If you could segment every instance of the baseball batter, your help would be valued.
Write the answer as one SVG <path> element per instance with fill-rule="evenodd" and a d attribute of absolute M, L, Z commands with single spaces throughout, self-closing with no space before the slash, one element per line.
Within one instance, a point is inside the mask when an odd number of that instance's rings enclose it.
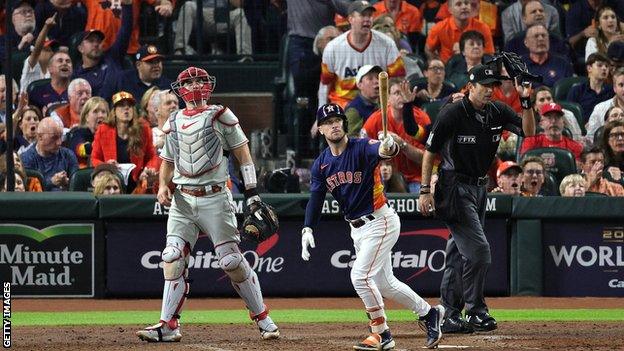
<path fill-rule="evenodd" d="M 140 339 L 152 342 L 181 341 L 180 313 L 189 290 L 188 277 L 189 256 L 197 240 L 199 231 L 206 233 L 213 242 L 219 265 L 229 277 L 234 288 L 244 301 L 250 312 L 250 317 L 258 324 L 262 339 L 274 339 L 280 336 L 279 329 L 268 315 L 268 310 L 264 303 L 257 276 L 241 253 L 238 246 L 240 239 L 231 194 L 226 185 L 228 178 L 228 161 L 223 152 L 228 150 L 239 162 L 245 189 L 247 205 L 260 200 L 255 189 L 257 182 L 255 168 L 247 145 L 248 141 L 239 124 L 236 116 L 228 109 L 219 105 L 209 105 L 207 101 L 215 85 L 215 79 L 202 69 L 190 66 L 178 75 L 177 81 L 171 84 L 174 92 L 184 100 L 186 107 L 171 114 L 168 122 L 163 129 L 167 133 L 164 147 L 160 156 L 163 160 L 160 170 L 158 201 L 165 205 L 170 205 L 167 227 L 166 246 L 162 253 L 163 268 L 165 280 L 160 322 L 136 333 Z M 172 179 L 176 187 L 173 194 L 167 186 Z"/>
<path fill-rule="evenodd" d="M 444 314 L 444 308 L 440 306 L 432 307 L 408 286 L 397 279 L 393 274 L 391 260 L 391 249 L 398 240 L 400 231 L 400 219 L 394 210 L 388 206 L 382 183 L 379 163 L 381 159 L 389 159 L 398 154 L 399 148 L 390 135 L 380 142 L 376 140 L 350 138 L 346 136 L 346 116 L 342 108 L 336 104 L 325 104 L 318 109 L 316 118 L 320 133 L 325 136 L 328 146 L 315 161 L 312 167 L 311 196 L 306 208 L 305 225 L 302 231 L 302 258 L 307 262 L 310 258 L 309 248 L 315 248 L 313 229 L 319 222 L 322 205 L 327 191 L 331 192 L 351 226 L 351 237 L 354 243 L 356 258 L 352 266 L 351 279 L 357 293 L 363 301 L 370 320 L 371 335 L 353 347 L 357 350 L 388 350 L 394 348 L 395 344 L 389 329 L 382 296 L 389 297 L 419 315 L 419 320 L 427 333 L 426 347 L 435 348 L 442 337 L 440 327 Z"/>

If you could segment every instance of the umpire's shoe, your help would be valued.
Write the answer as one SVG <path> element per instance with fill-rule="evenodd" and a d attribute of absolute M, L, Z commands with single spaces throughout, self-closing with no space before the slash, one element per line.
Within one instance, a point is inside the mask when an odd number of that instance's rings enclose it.
<path fill-rule="evenodd" d="M 469 314 L 466 315 L 466 320 L 469 325 L 474 328 L 475 331 L 491 331 L 497 329 L 497 321 L 487 312 L 483 312 L 485 313 L 471 315 Z"/>
<path fill-rule="evenodd" d="M 375 333 L 372 334 L 358 344 L 352 347 L 356 350 L 372 350 L 370 351 L 379 350 L 392 350 L 395 346 L 395 342 L 393 339 L 389 329 L 388 329 L 383 332 L 379 334 Z"/>
<path fill-rule="evenodd" d="M 441 331 L 445 334 L 469 334 L 474 332 L 474 328 L 470 324 L 465 321 L 459 316 L 448 316 L 445 318 L 441 327 Z"/>
<path fill-rule="evenodd" d="M 281 336 L 279 330 L 277 326 L 268 315 L 266 317 L 260 320 L 257 320 L 257 324 L 261 334 L 262 339 L 268 340 L 273 339 L 277 339 Z"/>
<path fill-rule="evenodd" d="M 426 315 L 419 318 L 419 324 L 421 325 L 421 329 L 425 330 L 427 335 L 426 347 L 431 349 L 436 348 L 442 337 L 443 333 L 441 329 L 442 322 L 444 317 L 445 310 L 443 306 L 439 305 L 430 308 L 430 310 Z"/>
<path fill-rule="evenodd" d="M 179 342 L 183 335 L 180 333 L 179 322 L 175 319 L 170 320 L 172 321 L 166 322 L 162 320 L 157 324 L 136 332 L 136 335 L 142 340 L 150 342 Z"/>

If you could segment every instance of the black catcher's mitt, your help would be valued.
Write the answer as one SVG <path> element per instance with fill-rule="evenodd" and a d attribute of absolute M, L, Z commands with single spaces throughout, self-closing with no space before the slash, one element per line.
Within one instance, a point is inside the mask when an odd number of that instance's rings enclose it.
<path fill-rule="evenodd" d="M 242 230 L 241 232 L 243 239 L 253 241 L 258 243 L 262 242 L 277 232 L 279 225 L 278 219 L 273 208 L 269 205 L 261 201 L 255 201 L 248 206 L 245 210 Z"/>
<path fill-rule="evenodd" d="M 529 72 L 526 64 L 518 54 L 511 52 L 501 52 L 496 54 L 487 64 L 493 63 L 504 66 L 508 73 L 511 78 L 518 78 L 519 83 L 532 82 L 541 83 L 543 79 L 541 76 L 533 74 Z"/>

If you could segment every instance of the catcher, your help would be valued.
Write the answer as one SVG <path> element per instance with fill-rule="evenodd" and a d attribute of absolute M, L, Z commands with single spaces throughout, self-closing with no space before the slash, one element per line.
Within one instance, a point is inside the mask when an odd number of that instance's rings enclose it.
<path fill-rule="evenodd" d="M 170 207 L 167 225 L 166 246 L 162 253 L 163 267 L 165 281 L 160 322 L 136 333 L 141 340 L 152 342 L 164 342 L 181 341 L 180 314 L 189 289 L 188 270 L 189 256 L 197 240 L 199 231 L 206 233 L 213 242 L 219 265 L 229 277 L 234 288 L 244 301 L 250 312 L 251 319 L 256 322 L 263 339 L 277 339 L 280 335 L 279 329 L 268 315 L 269 310 L 264 304 L 258 278 L 239 249 L 240 238 L 230 192 L 226 185 L 228 178 L 228 161 L 223 151 L 231 152 L 239 163 L 244 184 L 248 218 L 245 222 L 246 233 L 259 241 L 277 231 L 277 220 L 270 207 L 262 202 L 256 191 L 256 172 L 248 146 L 248 141 L 239 124 L 236 116 L 228 109 L 220 105 L 212 105 L 207 103 L 215 86 L 215 78 L 202 69 L 191 66 L 180 73 L 172 86 L 173 91 L 184 100 L 186 107 L 171 114 L 165 127 L 166 141 L 160 156 L 163 160 L 160 170 L 159 179 L 160 184 L 157 197 L 159 202 Z M 173 193 L 167 185 L 172 180 L 176 186 Z"/>

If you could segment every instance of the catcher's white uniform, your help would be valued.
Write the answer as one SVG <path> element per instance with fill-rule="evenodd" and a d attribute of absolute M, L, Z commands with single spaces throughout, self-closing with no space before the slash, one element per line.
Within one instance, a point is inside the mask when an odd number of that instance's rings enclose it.
<path fill-rule="evenodd" d="M 240 240 L 231 193 L 226 185 L 228 178 L 228 160 L 222 153 L 244 146 L 248 141 L 235 116 L 229 109 L 219 105 L 206 105 L 200 108 L 181 110 L 173 112 L 163 130 L 167 133 L 164 148 L 160 156 L 164 161 L 174 165 L 173 182 L 176 186 L 172 198 L 167 225 L 167 243 L 162 255 L 165 281 L 160 323 L 136 333 L 141 339 L 149 341 L 179 341 L 181 337 L 178 319 L 189 288 L 188 281 L 188 260 L 195 244 L 200 230 L 208 235 L 213 242 L 219 265 L 230 278 L 232 285 L 245 302 L 251 317 L 257 323 L 263 338 L 270 339 L 279 337 L 279 330 L 268 315 L 263 299 L 257 275 L 243 256 L 238 247 Z"/>

